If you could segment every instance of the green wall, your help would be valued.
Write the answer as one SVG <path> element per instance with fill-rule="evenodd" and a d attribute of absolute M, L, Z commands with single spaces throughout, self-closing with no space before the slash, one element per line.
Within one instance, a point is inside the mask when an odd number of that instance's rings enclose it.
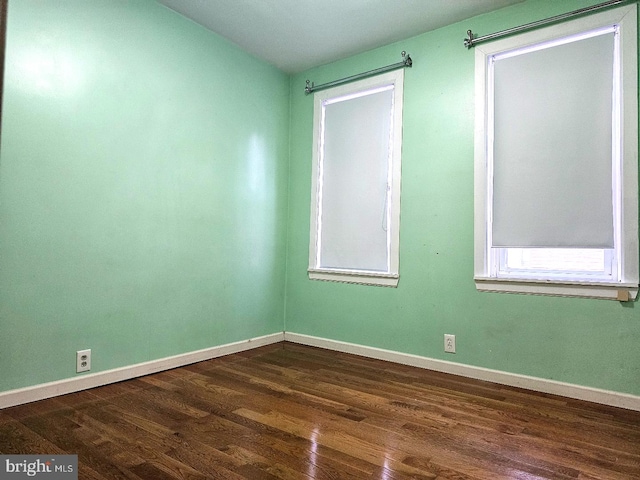
<path fill-rule="evenodd" d="M 640 395 L 640 315 L 637 305 L 611 301 L 484 293 L 476 292 L 473 280 L 473 199 L 474 53 L 463 48 L 462 42 L 468 28 L 481 35 L 584 7 L 598 1 L 534 0 L 466 21 L 297 75 L 292 79 L 291 102 L 292 111 L 286 331 L 355 343 L 476 366 Z M 306 78 L 318 84 L 399 61 L 402 49 L 411 54 L 415 65 L 405 73 L 402 197 L 400 243 L 400 281 L 397 289 L 312 281 L 307 279 L 310 201 L 313 97 L 302 94 Z M 443 333 L 456 334 L 457 354 L 443 353 Z"/>
<path fill-rule="evenodd" d="M 284 305 L 289 113 L 289 76 L 247 54 L 225 40 L 151 0 L 9 0 L 0 181 L 0 391 L 75 376 L 75 351 L 91 347 L 95 372 L 282 331 Z"/>
<path fill-rule="evenodd" d="M 488 33 L 593 4 L 600 0 L 532 0 L 291 77 L 244 53 L 226 41 L 150 0 L 10 0 L 0 170 L 0 391 L 76 376 L 75 350 L 92 348 L 94 373 L 284 330 L 467 364 L 640 395 L 640 318 L 637 305 L 608 301 L 477 293 L 473 283 L 473 176 L 474 54 L 461 46 L 467 29 Z M 308 257 L 313 98 L 302 94 L 306 78 L 317 84 L 399 61 L 401 49 L 414 57 L 414 67 L 405 73 L 405 87 L 400 284 L 397 289 L 309 281 L 306 273 Z M 443 333 L 457 334 L 457 355 L 443 353 Z"/>

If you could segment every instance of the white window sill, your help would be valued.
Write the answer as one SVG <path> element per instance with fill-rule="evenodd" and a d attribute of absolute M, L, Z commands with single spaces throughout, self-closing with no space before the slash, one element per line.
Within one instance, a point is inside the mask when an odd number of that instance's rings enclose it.
<path fill-rule="evenodd" d="M 399 279 L 399 274 L 390 274 L 370 272 L 350 271 L 346 270 L 312 269 L 308 269 L 309 279 L 314 280 L 319 280 L 337 282 L 378 286 L 397 287 Z"/>
<path fill-rule="evenodd" d="M 506 279 L 475 277 L 475 283 L 478 291 L 511 293 L 571 297 L 577 297 L 626 301 L 632 301 L 636 299 L 639 284 L 621 283 L 605 283 L 595 282 L 591 283 L 581 282 L 538 280 Z"/>

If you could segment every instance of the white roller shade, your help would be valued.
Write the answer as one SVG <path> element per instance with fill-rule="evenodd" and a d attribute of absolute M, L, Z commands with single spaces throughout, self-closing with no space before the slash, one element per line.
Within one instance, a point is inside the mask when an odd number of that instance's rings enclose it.
<path fill-rule="evenodd" d="M 541 247 L 612 248 L 614 243 L 614 228 L 612 194 L 612 148 L 614 72 L 614 33 L 611 32 L 521 54 L 501 54 L 493 58 L 494 137 L 493 150 L 493 247 Z"/>
<path fill-rule="evenodd" d="M 387 271 L 389 259 L 387 190 L 389 182 L 389 167 L 391 143 L 391 124 L 393 104 L 393 85 L 382 90 L 353 98 L 346 97 L 324 105 L 324 133 L 322 159 L 320 214 L 320 250 L 319 267 L 348 269 L 368 271 Z"/>

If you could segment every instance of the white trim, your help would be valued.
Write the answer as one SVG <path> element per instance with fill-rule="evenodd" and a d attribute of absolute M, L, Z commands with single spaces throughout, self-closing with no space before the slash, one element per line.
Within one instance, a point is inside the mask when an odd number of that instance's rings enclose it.
<path fill-rule="evenodd" d="M 0 392 L 0 409 L 97 387 L 175 368 L 284 341 L 323 348 L 451 374 L 516 387 L 633 410 L 640 411 L 640 396 L 572 384 L 473 366 L 356 344 L 312 336 L 287 332 L 281 332 L 272 334 L 133 365 L 96 373 L 18 389 Z"/>
<path fill-rule="evenodd" d="M 91 374 L 80 375 L 72 378 L 11 390 L 0 393 L 0 409 L 92 388 L 101 386 L 191 364 L 280 342 L 284 341 L 284 331 L 272 334 L 190 352 L 173 356 Z"/>
<path fill-rule="evenodd" d="M 627 289 L 632 297 L 636 297 L 640 276 L 638 252 L 639 248 L 638 231 L 638 169 L 637 40 L 637 6 L 633 4 L 485 44 L 475 47 L 475 98 L 474 162 L 474 274 L 477 289 L 481 291 L 586 297 L 591 298 L 618 299 L 618 291 Z M 489 180 L 492 176 L 491 163 L 488 159 L 492 140 L 485 134 L 492 121 L 488 116 L 487 85 L 491 83 L 488 61 L 496 54 L 519 47 L 541 43 L 610 25 L 618 25 L 621 60 L 621 87 L 623 98 L 622 114 L 621 177 L 621 221 L 619 227 L 618 272 L 620 283 L 603 286 L 602 282 L 584 282 L 579 287 L 563 280 L 555 284 L 550 280 L 548 285 L 521 278 L 503 282 L 491 276 L 497 262 L 491 246 L 490 209 L 492 202 Z"/>
<path fill-rule="evenodd" d="M 619 300 L 626 297 L 624 292 L 628 292 L 628 300 L 636 300 L 638 289 L 638 284 L 606 283 L 595 282 L 591 283 L 550 280 L 542 280 L 538 281 L 526 279 L 479 277 L 475 279 L 476 290 L 486 292 L 497 292 L 572 297 L 593 298 L 598 299 Z"/>
<path fill-rule="evenodd" d="M 399 275 L 395 274 L 360 272 L 356 271 L 338 270 L 308 269 L 309 278 L 313 280 L 320 280 L 337 282 L 369 285 L 378 286 L 397 287 L 399 280 Z"/>
<path fill-rule="evenodd" d="M 399 263 L 399 244 L 401 180 L 402 138 L 404 69 L 399 69 L 355 82 L 314 93 L 314 122 L 313 131 L 311 196 L 309 250 L 309 278 L 313 280 L 322 280 L 380 286 L 396 287 L 398 283 Z M 341 100 L 364 91 L 393 86 L 393 114 L 391 127 L 392 141 L 390 148 L 391 156 L 388 175 L 388 260 L 388 272 L 375 273 L 320 268 L 319 256 L 321 239 L 320 225 L 322 214 L 321 196 L 322 192 L 322 149 L 324 130 L 324 105 L 326 101 Z"/>
<path fill-rule="evenodd" d="M 578 385 L 535 377 L 467 365 L 410 354 L 318 337 L 300 334 L 285 332 L 284 337 L 285 341 L 337 351 L 436 371 L 510 386 L 567 397 L 631 410 L 640 411 L 640 396 Z"/>
<path fill-rule="evenodd" d="M 623 18 L 618 23 L 622 26 L 619 30 L 620 38 L 622 95 L 631 96 L 631 101 L 627 99 L 623 100 L 622 123 L 622 184 L 622 191 L 624 196 L 621 200 L 622 215 L 621 230 L 621 273 L 623 281 L 638 282 L 640 278 L 638 227 L 638 99 L 638 55 L 637 4 L 629 5 Z"/>

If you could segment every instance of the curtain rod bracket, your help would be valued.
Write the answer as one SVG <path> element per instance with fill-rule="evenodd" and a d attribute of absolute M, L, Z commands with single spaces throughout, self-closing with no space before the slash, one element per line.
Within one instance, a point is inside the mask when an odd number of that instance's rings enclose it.
<path fill-rule="evenodd" d="M 464 46 L 468 49 L 472 48 L 475 44 L 474 40 L 476 36 L 473 33 L 471 29 L 467 30 L 467 38 L 464 39 Z"/>
<path fill-rule="evenodd" d="M 402 61 L 397 63 L 365 72 L 316 86 L 314 82 L 310 82 L 310 80 L 306 80 L 306 85 L 304 90 L 306 95 L 310 94 L 318 90 L 329 88 L 351 82 L 379 74 L 402 68 L 411 68 L 413 63 L 412 59 L 406 51 L 401 51 Z"/>
<path fill-rule="evenodd" d="M 315 82 L 311 83 L 307 78 L 306 83 L 305 90 L 305 94 L 310 94 L 313 90 L 315 86 Z"/>
<path fill-rule="evenodd" d="M 403 59 L 403 63 L 405 67 L 412 67 L 412 60 L 410 56 L 405 52 L 407 51 L 403 51 L 402 50 L 401 55 Z"/>

